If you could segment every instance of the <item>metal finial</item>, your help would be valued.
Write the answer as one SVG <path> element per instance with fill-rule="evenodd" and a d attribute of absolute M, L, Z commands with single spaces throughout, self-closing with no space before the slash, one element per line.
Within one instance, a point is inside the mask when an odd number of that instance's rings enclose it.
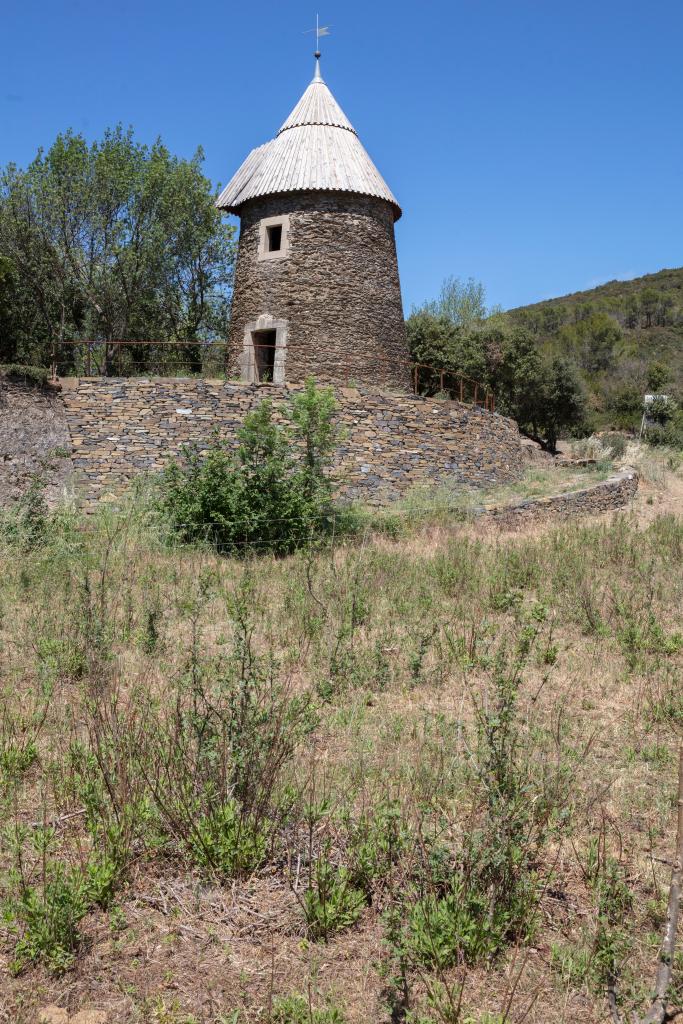
<path fill-rule="evenodd" d="M 305 34 L 312 32 L 315 32 L 316 36 L 316 49 L 314 53 L 314 56 L 316 60 L 316 70 L 314 79 L 320 79 L 319 62 L 321 56 L 320 45 L 320 39 L 330 34 L 329 32 L 330 26 L 319 26 L 319 15 L 316 14 L 316 28 L 307 30 Z"/>

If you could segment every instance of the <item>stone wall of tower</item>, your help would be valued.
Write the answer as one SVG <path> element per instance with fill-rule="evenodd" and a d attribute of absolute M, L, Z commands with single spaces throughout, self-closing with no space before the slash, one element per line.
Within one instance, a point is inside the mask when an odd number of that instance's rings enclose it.
<path fill-rule="evenodd" d="M 383 200 L 347 193 L 304 192 L 264 197 L 244 204 L 240 211 L 241 226 L 230 328 L 230 376 L 240 377 L 246 327 L 265 316 L 287 322 L 284 381 L 300 381 L 312 374 L 319 382 L 343 385 L 353 382 L 405 390 L 411 384 L 395 244 L 393 208 Z M 261 219 L 285 215 L 289 215 L 288 254 L 280 259 L 258 260 Z"/>

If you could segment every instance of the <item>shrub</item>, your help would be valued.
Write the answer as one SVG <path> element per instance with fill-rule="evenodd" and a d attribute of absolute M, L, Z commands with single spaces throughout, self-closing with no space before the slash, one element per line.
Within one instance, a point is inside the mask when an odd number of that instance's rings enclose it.
<path fill-rule="evenodd" d="M 10 878 L 14 889 L 4 902 L 3 916 L 11 931 L 18 936 L 10 968 L 16 975 L 31 963 L 42 962 L 55 974 L 61 974 L 72 965 L 80 942 L 79 924 L 93 906 L 110 906 L 118 878 L 117 866 L 105 856 L 93 855 L 83 869 L 68 867 L 60 861 L 46 859 L 42 871 L 42 878 L 39 884 L 28 883 L 18 872 L 13 872 Z M 44 839 L 47 846 L 49 839 L 47 835 Z"/>
<path fill-rule="evenodd" d="M 189 845 L 195 860 L 200 866 L 211 869 L 228 878 L 250 875 L 264 864 L 270 831 L 267 823 L 258 819 L 254 820 L 242 815 L 236 801 L 228 801 L 207 815 L 203 815 L 197 820 L 189 839 Z"/>
<path fill-rule="evenodd" d="M 314 866 L 309 886 L 303 897 L 303 907 L 310 937 L 315 940 L 321 939 L 326 942 L 331 934 L 354 924 L 361 914 L 365 905 L 365 895 L 353 885 L 351 874 L 346 867 L 336 867 L 330 862 L 328 845 L 318 858 Z"/>
<path fill-rule="evenodd" d="M 607 432 L 601 436 L 601 440 L 604 445 L 611 449 L 612 459 L 620 460 L 624 458 L 628 442 L 627 436 L 621 433 L 615 432 Z"/>
<path fill-rule="evenodd" d="M 49 374 L 48 368 L 12 363 L 11 364 L 0 364 L 0 376 L 13 381 L 17 381 L 39 387 L 47 385 Z"/>
<path fill-rule="evenodd" d="M 244 552 L 252 547 L 285 555 L 317 536 L 331 532 L 336 518 L 331 496 L 331 483 L 327 474 L 337 435 L 333 420 L 335 405 L 330 389 L 319 390 L 310 379 L 303 392 L 292 399 L 288 413 L 289 425 L 275 422 L 272 405 L 266 400 L 253 412 L 247 415 L 238 435 L 239 446 L 234 453 L 225 441 L 215 435 L 205 452 L 196 446 L 186 450 L 183 463 L 173 462 L 163 474 L 161 488 L 161 506 L 176 535 L 189 542 L 208 541 L 222 552 Z"/>
<path fill-rule="evenodd" d="M 340 1008 L 331 1003 L 322 1008 L 313 1008 L 307 998 L 298 994 L 291 994 L 285 997 L 276 998 L 273 1002 L 272 1013 L 269 1019 L 274 1024 L 344 1024 L 345 1016 Z"/>
<path fill-rule="evenodd" d="M 670 398 L 665 396 L 656 396 L 650 404 L 646 408 L 646 412 L 647 418 L 655 423 L 663 426 L 675 420 L 678 410 L 678 404 Z"/>
<path fill-rule="evenodd" d="M 44 483 L 42 477 L 38 474 L 32 477 L 28 488 L 13 505 L 0 509 L 0 539 L 24 550 L 30 550 L 41 542 L 45 534 L 48 521 L 48 511 L 44 496 Z"/>
<path fill-rule="evenodd" d="M 461 957 L 471 964 L 497 951 L 500 940 L 495 923 L 489 920 L 488 905 L 485 894 L 467 891 L 463 879 L 459 878 L 454 882 L 445 896 L 439 897 L 432 893 L 426 895 L 415 903 L 409 914 L 407 944 L 413 959 L 418 963 L 431 969 L 442 970 L 458 963 Z"/>
<path fill-rule="evenodd" d="M 381 804 L 370 812 L 363 814 L 350 830 L 350 873 L 353 886 L 364 892 L 370 902 L 374 885 L 377 880 L 387 878 L 392 868 L 408 845 L 408 831 L 403 821 L 400 805 L 395 801 Z"/>
<path fill-rule="evenodd" d="M 645 434 L 645 442 L 652 447 L 667 447 L 678 450 L 683 449 L 683 428 L 673 423 L 668 423 L 664 424 L 656 424 L 648 428 Z"/>

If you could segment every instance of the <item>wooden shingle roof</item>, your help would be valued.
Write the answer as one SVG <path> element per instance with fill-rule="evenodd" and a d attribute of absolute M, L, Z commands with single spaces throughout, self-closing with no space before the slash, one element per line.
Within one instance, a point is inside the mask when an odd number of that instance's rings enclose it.
<path fill-rule="evenodd" d="M 378 197 L 392 204 L 396 220 L 401 214 L 401 208 L 361 143 L 353 127 L 320 75 L 317 59 L 315 76 L 273 140 L 253 150 L 249 155 L 218 198 L 216 206 L 229 212 L 238 213 L 241 205 L 248 200 L 275 194 L 302 191 L 342 191 Z"/>

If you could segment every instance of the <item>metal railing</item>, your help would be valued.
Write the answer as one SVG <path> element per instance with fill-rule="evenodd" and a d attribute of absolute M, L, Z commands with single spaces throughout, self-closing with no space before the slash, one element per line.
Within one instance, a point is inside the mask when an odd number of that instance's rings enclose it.
<path fill-rule="evenodd" d="M 52 379 L 71 376 L 110 376 L 123 377 L 146 376 L 224 376 L 229 362 L 228 342 L 222 340 L 192 343 L 164 341 L 88 341 L 70 340 L 64 342 L 53 358 Z M 399 360 L 375 358 L 373 364 L 405 369 L 406 382 L 410 382 L 414 394 L 428 397 L 443 396 L 495 412 L 495 395 L 491 389 L 463 373 L 430 365 Z M 256 383 L 271 383 L 273 378 L 275 345 L 255 343 L 254 348 L 254 375 Z M 259 359 L 259 354 L 273 351 L 273 361 Z M 349 381 L 354 376 L 350 370 Z"/>
<path fill-rule="evenodd" d="M 218 377 L 224 373 L 227 354 L 227 344 L 224 340 L 192 342 L 130 340 L 90 341 L 67 340 L 59 346 L 53 359 L 52 374 L 54 379 L 61 376 L 114 376 L 121 377 L 147 375 L 160 376 L 169 375 L 174 376 L 184 373 L 194 376 L 214 374 Z"/>

